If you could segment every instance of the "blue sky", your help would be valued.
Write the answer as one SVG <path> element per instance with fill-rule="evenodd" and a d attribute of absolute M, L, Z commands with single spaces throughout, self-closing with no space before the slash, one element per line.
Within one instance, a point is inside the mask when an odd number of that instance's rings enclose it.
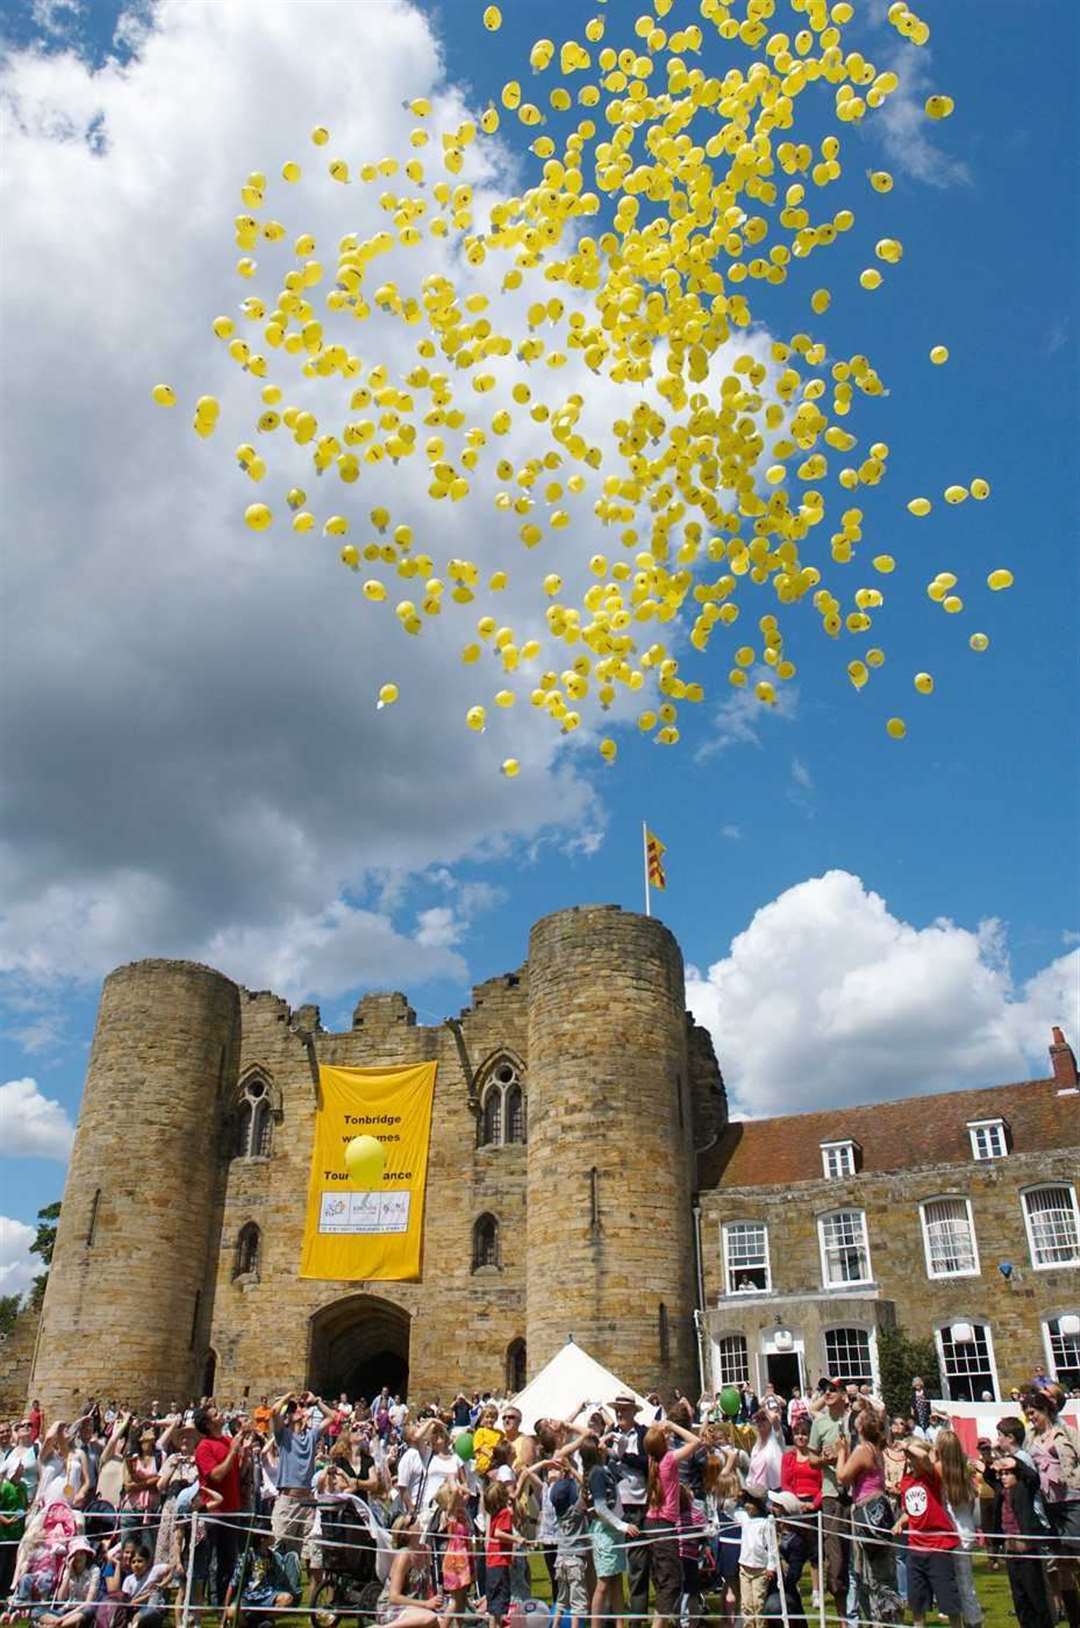
<path fill-rule="evenodd" d="M 360 990 L 389 974 L 430 1022 L 465 1004 L 470 983 L 522 962 L 531 920 L 562 905 L 604 900 L 641 908 L 641 819 L 668 843 L 669 891 L 655 903 L 698 970 L 693 994 L 742 1111 L 764 1112 L 1039 1073 L 1051 1020 L 1078 1034 L 1075 954 L 1077 928 L 1076 171 L 1064 133 L 1075 126 L 1075 11 L 1069 0 L 943 0 L 923 7 L 934 38 L 913 68 L 875 2 L 860 1 L 850 43 L 916 73 L 912 104 L 940 88 L 956 99 L 953 119 L 844 133 L 844 177 L 828 201 L 857 209 L 857 229 L 754 309 L 777 335 L 812 325 L 833 351 L 866 350 L 890 387 L 857 428 L 891 447 L 887 481 L 860 495 L 870 547 L 900 560 L 879 629 L 888 664 L 861 695 L 845 680 L 850 645 L 823 640 L 812 616 L 786 624 L 800 678 L 786 716 L 733 707 L 719 656 L 701 664 L 711 695 L 668 754 L 623 727 L 614 770 L 589 753 L 538 754 L 513 786 L 442 706 L 436 665 L 390 715 L 361 725 L 326 704 L 329 665 L 355 640 L 358 686 L 374 628 L 364 605 L 341 606 L 337 569 L 291 567 L 273 586 L 282 620 L 269 636 L 238 556 L 236 494 L 219 503 L 146 406 L 149 382 L 213 363 L 205 333 L 220 283 L 165 300 L 166 258 L 202 263 L 204 237 L 227 272 L 236 182 L 275 157 L 254 77 L 294 50 L 293 95 L 276 119 L 284 149 L 310 155 L 305 132 L 344 99 L 374 94 L 355 53 L 368 27 L 387 96 L 438 89 L 478 111 L 526 66 L 534 36 L 574 37 L 596 6 L 505 2 L 503 31 L 486 35 L 476 0 L 456 0 L 386 27 L 382 7 L 253 7 L 230 60 L 236 79 L 226 109 L 211 67 L 228 26 L 195 4 L 132 12 L 112 3 L 0 5 L 11 142 L 4 181 L 20 211 L 4 331 L 13 335 L 5 392 L 15 589 L 7 690 L 19 692 L 4 762 L 23 783 L 3 843 L 11 890 L 0 936 L 0 1073 L 11 1118 L 0 1140 L 0 1208 L 11 1223 L 7 1284 L 25 1284 L 25 1224 L 63 1188 L 63 1141 L 78 1104 L 101 975 L 142 953 L 201 954 L 251 984 L 321 1001 L 326 1026 L 342 1026 Z M 880 235 L 903 239 L 904 262 L 872 296 L 856 279 Z M 151 74 L 202 74 L 207 104 L 172 117 Z M 944 568 L 957 572 L 969 610 L 951 619 L 925 597 L 925 581 Z M 798 1023 L 770 1052 L 752 1040 L 796 991 Z M 992 483 L 989 502 L 944 506 L 942 488 L 981 475 Z M 1010 593 L 988 594 L 985 573 L 1006 564 L 1017 576 Z M 893 193 L 877 197 L 862 174 L 880 166 L 896 175 Z M 141 94 L 142 165 L 131 161 L 129 119 Z M 830 312 L 812 320 L 807 295 L 823 282 L 834 291 Z M 922 492 L 938 499 L 928 520 L 911 519 L 905 500 Z M 902 745 L 887 740 L 882 722 L 896 711 L 910 726 Z M 197 565 L 186 550 L 187 524 L 211 539 Z M 935 675 L 934 697 L 916 697 L 910 676 L 923 668 Z M 877 969 L 873 998 L 859 1007 L 858 978 Z M 293 641 L 282 605 L 292 596 L 303 632 Z M 984 656 L 966 648 L 973 627 L 992 636 Z M 927 351 L 947 342 L 952 361 L 934 369 Z M 275 727 L 253 741 L 263 703 Z M 87 141 L 102 147 L 81 180 Z M 113 295 L 128 315 L 110 329 Z"/>

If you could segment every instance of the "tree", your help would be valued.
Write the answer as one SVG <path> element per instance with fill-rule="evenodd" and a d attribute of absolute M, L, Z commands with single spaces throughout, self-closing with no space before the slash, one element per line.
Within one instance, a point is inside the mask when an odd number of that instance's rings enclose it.
<path fill-rule="evenodd" d="M 0 1336 L 7 1336 L 12 1330 L 20 1309 L 20 1296 L 15 1294 L 0 1295 Z"/>
<path fill-rule="evenodd" d="M 60 1200 L 38 1210 L 38 1224 L 36 1236 L 30 1247 L 30 1252 L 38 1255 L 46 1269 L 34 1278 L 28 1298 L 31 1307 L 40 1308 L 43 1300 L 57 1235 L 57 1224 L 61 1208 Z"/>
<path fill-rule="evenodd" d="M 877 1338 L 879 1371 L 882 1395 L 890 1416 L 897 1414 L 905 1415 L 910 1411 L 913 1376 L 923 1377 L 927 1396 L 941 1395 L 939 1364 L 934 1340 L 929 1336 L 919 1338 L 911 1336 L 903 1328 L 879 1329 Z"/>

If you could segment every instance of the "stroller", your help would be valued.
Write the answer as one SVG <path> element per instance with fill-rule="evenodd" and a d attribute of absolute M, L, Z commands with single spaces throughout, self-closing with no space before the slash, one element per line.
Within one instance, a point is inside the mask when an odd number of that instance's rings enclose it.
<path fill-rule="evenodd" d="M 358 1623 L 371 1623 L 394 1555 L 389 1534 L 366 1501 L 352 1494 L 331 1494 L 318 1498 L 321 1534 L 318 1541 L 322 1553 L 323 1577 L 312 1598 L 315 1628 L 332 1628 L 345 1617 L 354 1617 Z"/>

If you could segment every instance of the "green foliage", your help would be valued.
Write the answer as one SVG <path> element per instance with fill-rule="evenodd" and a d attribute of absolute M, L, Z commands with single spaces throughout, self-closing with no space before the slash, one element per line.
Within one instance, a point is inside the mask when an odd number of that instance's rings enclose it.
<path fill-rule="evenodd" d="M 920 1338 L 912 1337 L 903 1328 L 879 1330 L 877 1335 L 878 1359 L 882 1394 L 890 1415 L 896 1413 L 905 1414 L 910 1410 L 913 1377 L 917 1375 L 923 1378 L 928 1396 L 940 1395 L 940 1375 L 935 1344 L 931 1335 Z"/>
<path fill-rule="evenodd" d="M 6 1335 L 10 1333 L 13 1327 L 20 1308 L 20 1296 L 15 1294 L 0 1295 L 0 1334 Z"/>
<path fill-rule="evenodd" d="M 55 1201 L 38 1211 L 38 1224 L 35 1238 L 30 1247 L 30 1252 L 38 1255 L 46 1269 L 34 1278 L 28 1297 L 29 1306 L 35 1309 L 41 1309 L 57 1235 L 57 1225 L 61 1208 L 60 1201 Z"/>

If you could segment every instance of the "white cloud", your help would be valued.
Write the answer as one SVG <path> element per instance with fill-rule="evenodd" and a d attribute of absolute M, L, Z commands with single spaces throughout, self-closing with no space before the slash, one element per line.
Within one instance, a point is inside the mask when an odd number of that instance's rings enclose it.
<path fill-rule="evenodd" d="M 741 828 L 735 824 L 724 824 L 720 830 L 720 835 L 726 839 L 731 840 L 741 840 L 742 834 Z"/>
<path fill-rule="evenodd" d="M 738 745 L 762 746 L 761 729 L 771 718 L 792 722 L 798 714 L 798 686 L 789 682 L 777 686 L 775 703 L 762 702 L 755 693 L 755 687 L 760 680 L 775 682 L 775 676 L 767 666 L 761 665 L 748 672 L 746 685 L 735 689 L 715 710 L 713 717 L 714 732 L 706 743 L 696 752 L 696 761 L 703 761 L 719 752 Z"/>
<path fill-rule="evenodd" d="M 944 918 L 920 929 L 891 915 L 883 899 L 851 873 L 835 870 L 792 887 L 756 912 L 748 928 L 733 940 L 729 955 L 702 972 L 688 967 L 687 1001 L 696 1018 L 711 1030 L 737 1113 L 776 1114 L 1046 1076 L 1050 1024 L 1062 1023 L 1074 1041 L 1080 1030 L 1077 993 L 1080 953 L 1060 957 L 1017 990 L 1010 977 L 1004 929 L 992 920 L 972 932 Z"/>
<path fill-rule="evenodd" d="M 42 1268 L 37 1258 L 29 1254 L 29 1247 L 36 1235 L 35 1228 L 12 1218 L 0 1215 L 0 1295 L 23 1294 L 28 1291 L 34 1278 Z"/>
<path fill-rule="evenodd" d="M 501 666 L 464 669 L 457 658 L 481 607 L 442 616 L 418 639 L 403 638 L 393 616 L 365 604 L 329 541 L 302 542 L 281 523 L 272 538 L 254 538 L 240 517 L 253 492 L 228 450 L 251 435 L 258 395 L 208 333 L 215 312 L 235 312 L 248 287 L 235 276 L 232 231 L 240 180 L 256 164 L 271 177 L 270 213 L 332 245 L 347 227 L 370 234 L 386 222 L 373 188 L 334 186 L 307 132 L 322 120 L 352 163 L 407 146 L 406 96 L 433 95 L 440 129 L 466 113 L 460 93 L 446 85 L 430 22 L 400 0 L 327 0 L 316 8 L 207 0 L 161 0 L 148 31 L 146 7 L 131 9 L 138 58 L 93 69 L 73 52 L 8 51 L 0 77 L 5 110 L 4 207 L 8 233 L 20 246 L 0 289 L 5 344 L 3 478 L 12 543 L 6 560 L 8 600 L 21 608 L 5 625 L 3 755 L 19 765 L 0 838 L 0 969 L 24 988 L 99 976 L 112 965 L 145 954 L 221 957 L 234 975 L 310 994 L 386 977 L 464 976 L 464 960 L 447 944 L 424 944 L 392 919 L 390 894 L 373 912 L 361 907 L 385 880 L 571 838 L 583 852 L 599 843 L 603 817 L 577 751 L 560 761 L 560 740 L 528 706 L 492 717 L 483 740 L 462 729 L 465 709 L 500 688 Z M 540 599 L 531 582 L 552 565 L 519 549 L 482 490 L 469 512 L 437 513 L 395 469 L 372 472 L 358 501 L 331 476 L 318 488 L 309 465 L 300 477 L 322 512 L 365 512 L 384 500 L 440 558 L 458 554 L 512 569 L 504 610 L 529 632 Z M 166 377 L 185 405 L 206 390 L 223 398 L 222 426 L 212 443 L 191 435 L 187 404 L 171 414 L 151 406 L 149 386 Z M 434 269 L 454 270 L 447 251 L 431 243 L 420 256 L 390 255 L 385 270 L 409 286 Z M 412 365 L 414 331 L 358 335 L 365 359 Z M 299 157 L 313 184 L 294 190 L 275 180 L 285 158 Z M 277 445 L 273 500 L 300 474 Z M 376 713 L 377 685 L 392 676 L 402 687 L 398 706 Z M 70 260 L 72 220 L 81 221 L 78 276 L 55 275 Z M 471 166 L 479 188 L 501 155 L 489 147 Z M 519 780 L 505 781 L 497 766 L 511 751 L 523 763 Z M 463 896 L 453 904 L 458 921 L 474 914 Z"/>
<path fill-rule="evenodd" d="M 808 792 L 813 790 L 813 780 L 809 767 L 796 755 L 792 760 L 791 771 L 792 777 L 797 786 Z"/>
<path fill-rule="evenodd" d="M 66 1160 L 71 1147 L 74 1129 L 59 1101 L 43 1097 L 34 1078 L 25 1077 L 0 1084 L 0 1150 L 6 1156 L 29 1156 Z"/>
<path fill-rule="evenodd" d="M 943 127 L 931 124 L 924 107 L 927 96 L 941 88 L 930 73 L 931 53 L 926 49 L 904 44 L 881 66 L 898 74 L 901 84 L 876 113 L 867 133 L 881 142 L 888 159 L 894 168 L 926 184 L 940 188 L 971 183 L 969 167 L 938 146 L 932 138 L 932 132 Z"/>

